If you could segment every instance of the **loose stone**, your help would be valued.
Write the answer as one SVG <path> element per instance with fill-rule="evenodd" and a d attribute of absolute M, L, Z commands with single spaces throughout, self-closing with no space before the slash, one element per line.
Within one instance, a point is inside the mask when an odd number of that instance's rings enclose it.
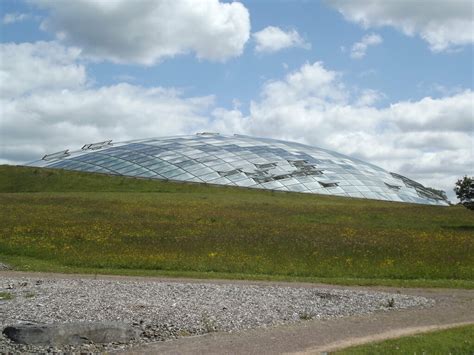
<path fill-rule="evenodd" d="M 27 278 L 3 277 L 0 281 L 0 292 L 7 292 L 14 296 L 0 304 L 0 330 L 13 325 L 38 324 L 42 326 L 83 322 L 117 322 L 129 325 L 138 336 L 134 339 L 113 341 L 100 344 L 98 340 L 85 335 L 89 342 L 70 345 L 56 342 L 32 345 L 19 344 L 4 335 L 0 335 L 0 353 L 32 353 L 105 352 L 142 343 L 173 339 L 178 337 L 203 334 L 216 331 L 231 332 L 252 328 L 276 326 L 283 324 L 364 314 L 415 307 L 430 307 L 434 301 L 421 297 L 387 293 L 305 287 L 294 287 L 230 284 L 111 280 Z"/>

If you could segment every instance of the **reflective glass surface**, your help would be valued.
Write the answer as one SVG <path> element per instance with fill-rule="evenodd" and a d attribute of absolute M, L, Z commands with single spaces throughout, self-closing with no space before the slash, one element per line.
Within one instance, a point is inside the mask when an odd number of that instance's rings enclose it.
<path fill-rule="evenodd" d="M 427 188 L 416 182 L 398 174 L 389 172 L 377 166 L 331 151 L 298 143 L 238 135 L 228 136 L 211 133 L 199 133 L 195 135 L 154 138 L 115 143 L 109 141 L 98 143 L 86 144 L 81 150 L 60 152 L 47 155 L 42 159 L 27 165 L 34 166 L 168 180 L 198 182 L 254 188 L 332 195 L 372 199 L 438 205 L 449 205 L 441 192 Z"/>

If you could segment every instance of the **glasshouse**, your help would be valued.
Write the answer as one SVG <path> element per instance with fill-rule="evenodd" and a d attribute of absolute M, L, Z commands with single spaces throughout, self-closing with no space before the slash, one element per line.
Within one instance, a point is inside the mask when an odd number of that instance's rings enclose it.
<path fill-rule="evenodd" d="M 436 205 L 448 205 L 446 195 L 441 191 L 428 188 L 408 178 L 363 161 L 328 150 L 298 143 L 279 140 L 238 135 L 229 136 L 216 133 L 204 132 L 193 135 L 152 138 L 121 142 L 108 141 L 86 144 L 80 149 L 73 151 L 66 150 L 46 155 L 41 159 L 27 165 L 34 166 L 154 179 L 212 184 L 262 189 L 318 194 Z"/>

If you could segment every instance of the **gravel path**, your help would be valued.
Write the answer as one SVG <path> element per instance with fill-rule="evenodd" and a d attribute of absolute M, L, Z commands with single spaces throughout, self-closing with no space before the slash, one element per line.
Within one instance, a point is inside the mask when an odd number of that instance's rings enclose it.
<path fill-rule="evenodd" d="M 7 292 L 14 297 L 9 300 L 0 300 L 0 324 L 2 328 L 7 325 L 22 323 L 49 323 L 83 321 L 120 321 L 128 323 L 140 330 L 141 337 L 131 344 L 84 345 L 78 348 L 49 349 L 16 345 L 0 335 L 0 352 L 90 351 L 94 352 L 125 348 L 145 343 L 213 332 L 228 332 L 300 322 L 310 319 L 330 319 L 354 315 L 416 307 L 428 307 L 434 304 L 433 300 L 423 297 L 393 293 L 318 288 L 205 283 L 134 281 L 79 279 L 67 279 L 20 277 L 6 277 L 0 275 L 0 292 Z"/>

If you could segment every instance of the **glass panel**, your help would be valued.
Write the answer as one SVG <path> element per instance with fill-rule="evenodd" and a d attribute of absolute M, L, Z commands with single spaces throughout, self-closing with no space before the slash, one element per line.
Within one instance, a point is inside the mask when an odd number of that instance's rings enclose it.
<path fill-rule="evenodd" d="M 238 186 L 246 187 L 255 186 L 256 184 L 254 180 L 246 178 L 247 179 L 245 179 L 235 182 Z"/>
<path fill-rule="evenodd" d="M 208 182 L 215 179 L 220 178 L 220 175 L 216 172 L 215 172 L 208 174 L 199 176 L 199 178 L 206 182 Z"/>
<path fill-rule="evenodd" d="M 177 168 L 172 168 L 174 169 L 164 172 L 160 171 L 159 174 L 163 176 L 170 179 L 174 177 L 184 173 L 185 172 L 181 169 Z"/>

